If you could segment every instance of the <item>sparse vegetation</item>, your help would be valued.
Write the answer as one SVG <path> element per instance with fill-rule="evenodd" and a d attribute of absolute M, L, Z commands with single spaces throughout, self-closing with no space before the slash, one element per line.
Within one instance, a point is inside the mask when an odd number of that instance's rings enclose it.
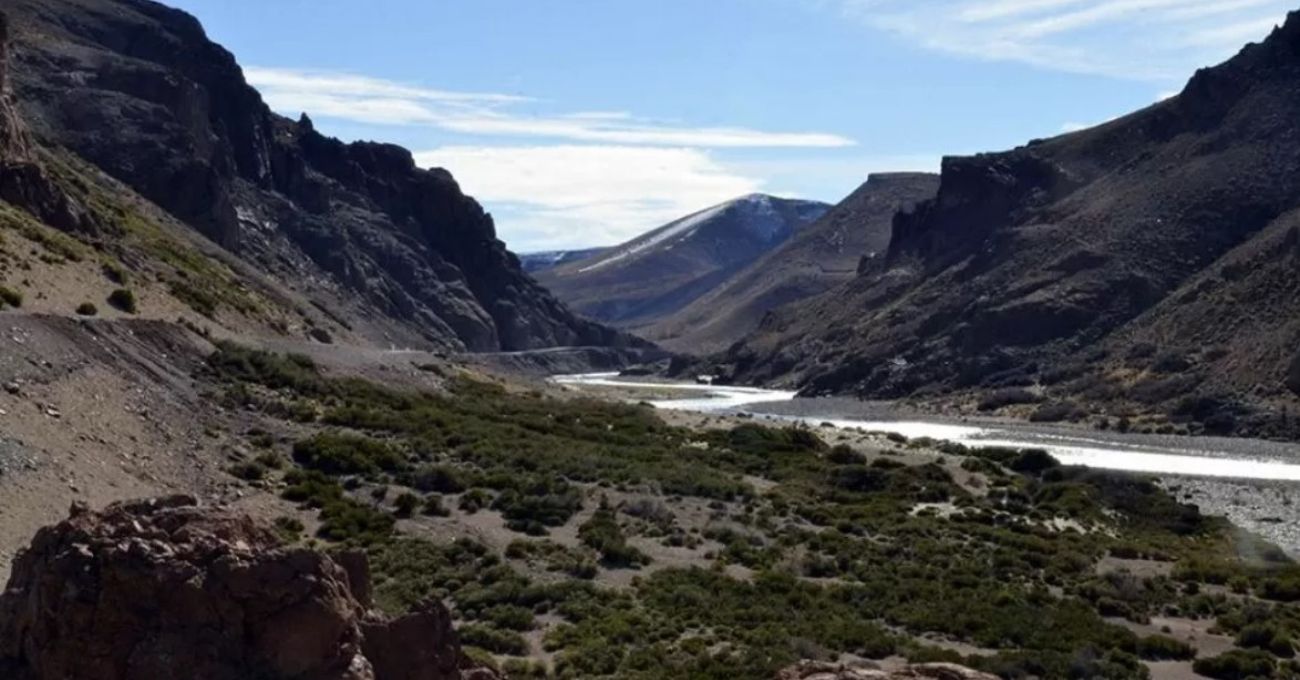
<path fill-rule="evenodd" d="M 93 303 L 87 302 L 83 302 L 75 309 L 77 315 L 84 316 L 94 316 L 98 314 L 98 309 Z"/>
<path fill-rule="evenodd" d="M 305 404 L 319 416 L 294 446 L 295 467 L 284 473 L 285 497 L 320 512 L 320 538 L 364 546 L 372 557 L 380 606 L 398 612 L 429 596 L 447 598 L 473 646 L 508 657 L 529 651 L 519 632 L 540 626 L 536 613 L 552 615 L 542 638 L 558 677 L 713 678 L 770 677 L 775 669 L 812 654 L 956 660 L 1007 677 L 1146 678 L 1141 660 L 1187 660 L 1193 650 L 1173 636 L 1139 636 L 1105 617 L 1143 621 L 1155 615 L 1212 617 L 1251 650 L 1196 661 L 1202 674 L 1230 679 L 1277 668 L 1300 627 L 1300 568 L 1260 543 L 1243 546 L 1224 521 L 1203 516 L 1146 479 L 1061 465 L 1044 451 L 969 447 L 916 440 L 906 447 L 937 450 L 986 480 L 980 494 L 958 485 L 943 464 L 915 464 L 900 456 L 870 459 L 846 447 L 829 447 L 808 429 L 744 425 L 701 432 L 667 426 L 647 408 L 574 399 L 561 402 L 450 376 L 446 393 L 404 392 L 357 380 L 326 378 L 309 360 L 221 345 L 207 366 L 246 407 L 289 420 L 288 405 Z M 396 513 L 441 515 L 451 504 L 466 513 L 492 508 L 521 536 L 500 553 L 475 542 L 431 543 L 393 533 L 394 514 L 378 509 L 370 490 L 397 488 Z M 652 535 L 675 547 L 698 546 L 712 568 L 666 566 L 620 590 L 599 585 L 601 572 L 646 564 L 629 537 Z M 1098 573 L 1098 562 L 1110 555 L 1178 563 L 1171 577 Z M 709 506 L 714 518 L 688 533 L 658 506 L 682 497 Z M 638 487 L 634 501 L 601 504 L 578 524 L 585 494 Z M 916 642 L 923 634 L 944 637 L 988 650 L 966 658 Z M 578 545 L 525 538 L 577 523 Z M 1239 599 L 1199 592 L 1202 583 L 1233 583 Z M 760 494 L 748 480 L 761 477 L 769 486 Z M 729 572 L 734 565 L 750 570 L 744 579 Z M 535 581 L 527 573 L 552 574 Z"/>

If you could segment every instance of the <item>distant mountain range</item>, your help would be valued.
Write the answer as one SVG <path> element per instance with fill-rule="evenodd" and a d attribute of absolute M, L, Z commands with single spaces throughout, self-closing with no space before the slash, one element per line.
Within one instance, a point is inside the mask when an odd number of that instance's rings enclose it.
<path fill-rule="evenodd" d="M 536 278 L 576 311 L 593 319 L 630 329 L 645 327 L 685 307 L 777 247 L 785 243 L 801 229 L 819 218 L 830 208 L 828 204 L 756 194 L 719 204 L 672 222 L 629 241 L 582 258 L 561 256 L 564 262 L 558 266 L 534 270 Z"/>
<path fill-rule="evenodd" d="M 1089 418 L 1156 430 L 1300 436 L 1300 125 L 1300 15 L 1294 12 L 1282 27 L 1220 66 L 1198 71 L 1179 95 L 1104 125 L 998 153 L 944 159 L 937 197 L 895 217 L 887 251 L 864 264 L 860 275 L 825 294 L 769 315 L 755 333 L 713 361 L 713 368 L 741 381 L 799 386 L 805 394 L 841 393 L 886 398 L 915 396 L 993 412 L 1035 414 L 1042 419 Z"/>
<path fill-rule="evenodd" d="M 864 258 L 870 259 L 887 249 L 893 215 L 935 195 L 939 181 L 938 175 L 922 173 L 873 174 L 858 189 L 811 224 L 798 230 L 793 236 L 689 304 L 638 332 L 666 347 L 685 352 L 703 353 L 722 349 L 753 331 L 766 313 L 782 305 L 816 296 L 836 285 L 854 278 Z"/>

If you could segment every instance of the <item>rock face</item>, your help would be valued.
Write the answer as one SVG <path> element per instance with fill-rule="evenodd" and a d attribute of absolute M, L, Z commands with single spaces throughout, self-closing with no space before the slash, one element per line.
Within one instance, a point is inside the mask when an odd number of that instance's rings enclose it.
<path fill-rule="evenodd" d="M 93 231 L 95 227 L 82 208 L 57 189 L 40 162 L 35 148 L 13 98 L 9 68 L 11 41 L 8 17 L 0 13 L 0 199 L 27 210 L 45 222 L 66 231 Z"/>
<path fill-rule="evenodd" d="M 599 251 L 592 256 L 535 273 L 539 280 L 573 308 L 589 317 L 629 329 L 643 328 L 675 312 L 727 281 L 734 274 L 784 243 L 827 211 L 827 204 L 754 194 L 723 203 L 674 221 L 620 245 Z"/>
<path fill-rule="evenodd" d="M 798 230 L 788 240 L 675 313 L 637 332 L 669 349 L 698 354 L 722 350 L 754 330 L 766 313 L 786 304 L 809 299 L 854 278 L 861 263 L 882 255 L 889 245 L 893 215 L 935 195 L 940 178 L 931 173 L 882 173 L 871 175 L 866 182 L 814 222 Z"/>
<path fill-rule="evenodd" d="M 71 680 L 300 678 L 318 680 L 450 680 L 463 677 L 490 678 L 494 675 L 471 666 L 462 655 L 446 609 L 431 602 L 420 611 L 392 621 L 367 611 L 369 580 L 363 555 L 353 554 L 336 561 L 319 552 L 282 547 L 273 528 L 227 511 L 199 508 L 193 498 L 178 496 L 112 505 L 98 514 L 76 506 L 68 520 L 41 530 L 15 563 L 9 584 L 0 599 L 0 676 L 17 680 Z"/>
<path fill-rule="evenodd" d="M 780 671 L 775 680 L 919 680 L 923 679 L 940 680 L 997 680 L 997 676 L 991 675 L 953 664 L 941 663 L 915 664 L 901 669 L 888 671 L 875 669 L 816 662 L 803 662 L 797 665 Z"/>
<path fill-rule="evenodd" d="M 13 0 L 4 4 L 12 22 L 14 45 L 13 83 L 21 112 L 38 140 L 71 150 L 231 251 L 295 288 L 326 286 L 349 293 L 363 307 L 415 330 L 430 344 L 470 351 L 520 350 L 554 346 L 638 344 L 632 339 L 576 317 L 520 270 L 519 262 L 496 237 L 493 220 L 473 199 L 464 195 L 447 170 L 417 168 L 409 151 L 393 145 L 364 142 L 346 144 L 318 133 L 306 114 L 296 121 L 273 114 L 246 81 L 233 55 L 209 40 L 193 16 L 148 0 Z"/>
<path fill-rule="evenodd" d="M 1048 397 L 1081 401 L 1109 414 L 1154 412 L 1214 431 L 1299 436 L 1296 420 L 1285 415 L 1299 405 L 1285 383 L 1300 337 L 1300 236 L 1300 136 L 1289 122 L 1300 115 L 1300 14 L 1294 14 L 1262 43 L 1249 45 L 1225 64 L 1198 72 L 1178 96 L 1098 127 L 1026 145 L 1011 151 L 944 160 L 938 196 L 896 217 L 885 256 L 865 263 L 859 276 L 814 302 L 775 314 L 718 364 L 742 381 L 775 381 L 798 386 L 806 393 L 845 393 L 876 397 L 957 395 L 964 390 L 1038 386 Z"/>

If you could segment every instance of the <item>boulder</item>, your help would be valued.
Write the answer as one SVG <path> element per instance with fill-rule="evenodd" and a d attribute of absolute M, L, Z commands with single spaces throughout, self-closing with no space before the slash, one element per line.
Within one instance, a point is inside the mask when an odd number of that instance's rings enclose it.
<path fill-rule="evenodd" d="M 226 509 L 201 508 L 193 497 L 173 496 L 111 505 L 98 514 L 76 504 L 69 519 L 41 530 L 15 561 L 9 583 L 0 598 L 0 677 L 22 680 L 240 680 L 248 678 L 318 680 L 452 680 L 495 676 L 475 671 L 461 652 L 447 609 L 430 601 L 415 613 L 394 620 L 368 610 L 370 583 L 363 553 L 349 553 L 338 560 L 314 550 L 284 546 L 272 526 Z"/>

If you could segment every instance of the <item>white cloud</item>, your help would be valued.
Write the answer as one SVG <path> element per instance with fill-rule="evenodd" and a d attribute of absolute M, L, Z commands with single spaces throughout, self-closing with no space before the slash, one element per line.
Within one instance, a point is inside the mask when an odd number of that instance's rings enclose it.
<path fill-rule="evenodd" d="M 1079 122 L 1066 122 L 1060 127 L 1060 132 L 1065 133 L 1071 133 L 1086 129 L 1093 126 L 1091 124 Z"/>
<path fill-rule="evenodd" d="M 311 70 L 248 68 L 245 75 L 273 109 L 295 116 L 298 112 L 371 124 L 427 126 L 455 133 L 488 136 L 533 137 L 616 145 L 634 144 L 720 148 L 828 148 L 852 146 L 854 141 L 840 135 L 822 132 L 775 132 L 736 127 L 686 127 L 639 119 L 623 111 L 584 111 L 554 115 L 523 115 L 509 109 L 529 99 L 510 95 L 452 92 L 425 88 L 368 77 Z"/>
<path fill-rule="evenodd" d="M 445 167 L 451 169 L 464 190 L 497 211 L 499 232 L 511 248 L 519 252 L 617 243 L 704 207 L 763 189 L 763 182 L 725 167 L 704 150 L 687 148 L 604 145 L 499 146 L 448 146 L 416 153 L 416 162 L 425 167 Z"/>
<path fill-rule="evenodd" d="M 1230 56 L 1246 42 L 1262 39 L 1273 25 L 1283 22 L 1292 0 L 834 0 L 842 10 L 873 27 L 895 33 L 926 48 L 984 60 L 1021 62 L 1047 69 L 1125 78 L 1170 82 L 1186 78 L 1195 68 L 1213 64 Z"/>

